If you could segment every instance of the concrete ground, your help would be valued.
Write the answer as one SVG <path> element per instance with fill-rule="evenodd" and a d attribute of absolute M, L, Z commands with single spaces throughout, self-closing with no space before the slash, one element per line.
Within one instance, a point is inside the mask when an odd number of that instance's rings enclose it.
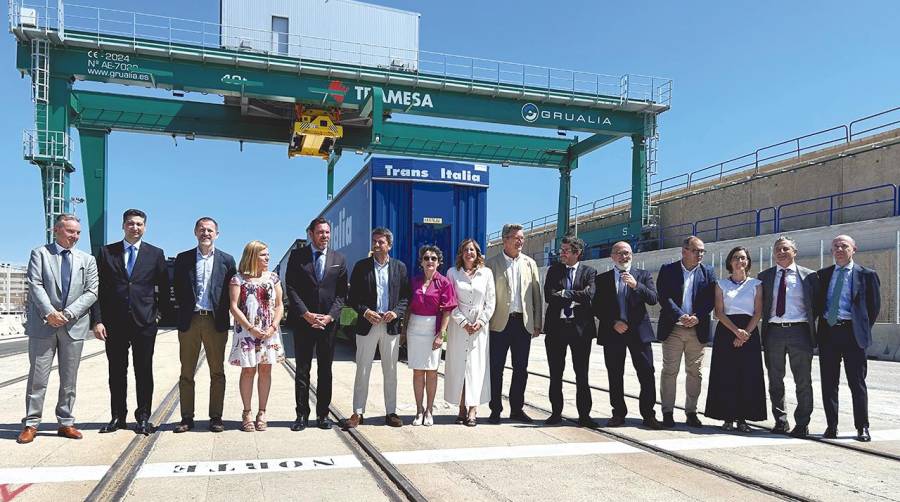
<path fill-rule="evenodd" d="M 443 400 L 443 382 L 438 384 L 435 427 L 385 427 L 379 361 L 374 362 L 365 424 L 358 429 L 430 500 L 536 500 L 552 495 L 561 500 L 673 500 L 768 499 L 773 497 L 699 469 L 637 449 L 597 433 L 570 425 L 549 427 L 539 425 L 545 415 L 532 409 L 527 411 L 539 422 L 529 425 L 507 422 L 491 426 L 485 419 L 489 411 L 486 405 L 479 408 L 480 423 L 475 429 L 453 424 L 457 409 Z M 207 432 L 208 369 L 204 363 L 197 374 L 197 429 L 176 436 L 171 429 L 180 416 L 177 406 L 168 424 L 162 424 L 158 438 L 125 498 L 137 500 L 329 500 L 349 498 L 386 499 L 390 491 L 347 441 L 347 433 L 336 429 L 292 432 L 288 428 L 295 418 L 292 379 L 284 367 L 275 367 L 268 409 L 269 431 L 248 433 L 238 430 L 242 406 L 237 387 L 239 368 L 226 366 L 225 433 Z M 749 435 L 723 433 L 709 419 L 705 428 L 650 431 L 640 426 L 636 400 L 628 399 L 631 416 L 628 425 L 614 431 L 817 500 L 900 500 L 900 483 L 894 475 L 898 463 L 818 443 L 774 436 L 758 430 Z M 8 404 L 0 409 L 0 496 L 5 500 L 83 500 L 136 436 L 128 430 L 102 436 L 96 432 L 109 418 L 106 358 L 100 355 L 82 361 L 75 414 L 85 437 L 79 442 L 56 437 L 54 412 L 57 378 L 51 379 L 41 433 L 31 445 L 15 444 L 24 408 L 25 381 L 0 386 L 0 400 Z M 895 384 L 900 365 L 874 361 L 869 366 L 870 411 L 873 441 L 865 447 L 900 454 L 900 393 Z M 159 335 L 155 358 L 156 404 L 177 384 L 179 370 L 177 336 L 170 332 Z M 353 348 L 339 344 L 334 365 L 334 405 L 346 415 L 350 415 L 354 375 Z M 398 376 L 398 412 L 408 425 L 415 413 L 411 371 L 401 363 Z M 5 356 L 0 367 L 0 383 L 27 373 L 27 354 Z M 547 379 L 530 376 L 525 400 L 547 409 Z M 594 346 L 591 359 L 591 384 L 607 387 L 601 347 Z M 533 340 L 529 370 L 547 373 L 543 338 Z M 848 438 L 853 434 L 849 391 L 842 387 L 842 435 Z M 593 415 L 601 424 L 610 414 L 607 393 L 595 389 Z M 825 429 L 815 366 L 816 406 L 811 427 L 815 435 Z M 566 416 L 575 416 L 574 385 L 565 384 Z M 626 375 L 626 392 L 638 393 L 637 380 L 630 367 Z M 86 342 L 84 355 L 102 351 L 102 342 Z M 129 382 L 129 407 L 134 407 L 133 381 Z M 788 397 L 793 407 L 793 385 L 788 381 Z M 656 345 L 657 375 L 662 364 Z M 678 403 L 685 397 L 680 385 Z"/>

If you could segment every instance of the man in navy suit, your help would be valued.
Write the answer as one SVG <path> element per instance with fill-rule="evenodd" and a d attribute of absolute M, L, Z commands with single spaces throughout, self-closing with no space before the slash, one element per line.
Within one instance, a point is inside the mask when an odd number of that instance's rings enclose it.
<path fill-rule="evenodd" d="M 293 331 L 296 365 L 295 392 L 297 418 L 291 428 L 296 432 L 307 428 L 310 410 L 309 401 L 310 375 L 312 356 L 315 351 L 317 363 L 317 401 L 316 405 L 317 427 L 330 430 L 331 422 L 328 416 L 332 392 L 332 368 L 336 325 L 348 293 L 348 273 L 343 255 L 329 248 L 330 236 L 330 223 L 325 219 L 320 217 L 313 220 L 307 228 L 310 245 L 292 251 L 288 262 L 285 279 L 290 307 L 289 318 Z"/>
<path fill-rule="evenodd" d="M 174 289 L 178 312 L 179 347 L 181 367 L 179 386 L 181 421 L 174 429 L 175 434 L 193 429 L 195 386 L 194 376 L 201 347 L 205 350 L 210 374 L 209 431 L 221 433 L 224 429 L 222 418 L 226 383 L 224 369 L 225 348 L 227 344 L 229 323 L 229 282 L 236 272 L 234 257 L 214 247 L 214 243 L 219 234 L 217 221 L 210 217 L 202 217 L 195 223 L 194 232 L 199 246 L 178 254 L 175 260 Z"/>
<path fill-rule="evenodd" d="M 127 209 L 123 215 L 124 240 L 101 247 L 97 262 L 99 281 L 99 300 L 91 311 L 95 337 L 106 342 L 106 350 L 109 366 L 109 380 L 112 420 L 98 431 L 107 433 L 126 428 L 127 400 L 127 374 L 129 347 L 133 358 L 137 400 L 135 412 L 137 433 L 147 435 L 153 432 L 154 426 L 150 421 L 153 390 L 152 362 L 159 319 L 169 311 L 170 299 L 169 278 L 164 253 L 161 249 L 143 241 L 147 218 L 145 213 L 137 209 Z"/>
<path fill-rule="evenodd" d="M 714 291 L 716 276 L 711 267 L 702 264 L 705 248 L 703 241 L 692 235 L 683 241 L 681 260 L 662 266 L 657 279 L 658 294 L 661 310 L 658 326 L 658 337 L 663 347 L 663 365 L 660 384 L 664 427 L 674 427 L 673 411 L 675 402 L 677 377 L 683 356 L 686 369 L 686 397 L 685 401 L 686 425 L 693 427 L 703 427 L 697 416 L 697 403 L 701 390 L 702 379 L 701 370 L 705 344 L 710 340 L 710 313 L 714 306 Z"/>
<path fill-rule="evenodd" d="M 869 432 L 867 388 L 865 381 L 867 369 L 866 350 L 872 343 L 872 328 L 879 314 L 881 301 L 879 277 L 875 271 L 854 263 L 853 256 L 857 250 L 856 242 L 848 235 L 838 235 L 832 242 L 831 250 L 836 264 L 818 271 L 822 286 L 826 290 L 821 294 L 817 312 L 819 316 L 817 333 L 819 348 L 820 369 L 823 401 L 827 422 L 827 427 L 823 437 L 833 439 L 837 437 L 838 413 L 838 391 L 841 361 L 843 360 L 847 379 L 852 395 L 854 421 L 857 432 L 857 440 L 867 442 L 872 439 Z"/>
<path fill-rule="evenodd" d="M 660 429 L 661 425 L 656 418 L 654 409 L 656 397 L 653 357 L 651 343 L 655 338 L 647 311 L 647 305 L 657 305 L 657 292 L 651 273 L 631 266 L 633 255 L 631 246 L 626 242 L 619 242 L 613 245 L 611 258 L 615 265 L 613 269 L 597 276 L 593 306 L 594 315 L 600 320 L 597 344 L 604 346 L 604 358 L 608 375 L 612 416 L 607 423 L 610 428 L 624 425 L 627 409 L 624 397 L 624 378 L 626 347 L 629 352 L 640 383 L 639 406 L 644 425 L 652 429 Z"/>
<path fill-rule="evenodd" d="M 545 318 L 545 340 L 550 376 L 549 391 L 552 413 L 545 423 L 551 425 L 560 423 L 563 406 L 562 380 L 567 349 L 571 349 L 573 367 L 576 378 L 576 403 L 580 426 L 594 428 L 599 425 L 590 417 L 592 401 L 588 379 L 591 342 L 596 335 L 596 328 L 591 308 L 596 278 L 596 269 L 580 262 L 585 245 L 583 240 L 568 235 L 562 239 L 560 251 L 560 261 L 551 265 L 547 272 L 544 287 L 544 295 L 548 303 Z"/>

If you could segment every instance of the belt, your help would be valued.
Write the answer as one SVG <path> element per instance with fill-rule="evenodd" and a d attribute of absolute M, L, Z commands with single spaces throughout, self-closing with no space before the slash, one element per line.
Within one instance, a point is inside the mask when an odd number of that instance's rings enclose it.
<path fill-rule="evenodd" d="M 196 315 L 205 316 L 213 316 L 213 311 L 209 310 L 201 310 L 203 309 L 194 311 L 195 316 Z"/>
<path fill-rule="evenodd" d="M 510 318 L 523 318 L 523 314 L 520 312 L 512 312 L 508 314 Z"/>
<path fill-rule="evenodd" d="M 574 324 L 575 322 L 575 318 L 573 317 L 571 318 L 560 318 L 560 321 L 565 324 Z"/>
<path fill-rule="evenodd" d="M 840 319 L 831 327 L 847 326 L 851 326 L 852 324 L 852 320 L 846 319 Z"/>
<path fill-rule="evenodd" d="M 772 322 L 768 323 L 770 327 L 775 327 L 786 328 L 793 327 L 808 326 L 808 322 L 804 321 L 797 322 L 790 322 L 776 323 Z"/>

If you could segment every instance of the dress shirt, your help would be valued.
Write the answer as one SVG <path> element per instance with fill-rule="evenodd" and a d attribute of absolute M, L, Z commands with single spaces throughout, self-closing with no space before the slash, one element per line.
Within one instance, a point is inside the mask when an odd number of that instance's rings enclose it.
<path fill-rule="evenodd" d="M 54 241 L 54 245 L 56 250 L 56 254 L 55 257 L 57 266 L 61 275 L 62 267 L 62 253 L 64 250 L 68 250 L 73 253 L 70 256 L 70 260 L 72 260 L 72 264 L 74 268 L 74 248 L 66 248 L 60 245 L 58 242 Z M 63 312 L 69 320 L 72 318 L 71 313 L 66 310 L 64 305 Z M 44 321 L 46 324 L 46 316 Z M 48 317 L 51 314 L 47 314 Z"/>
<path fill-rule="evenodd" d="M 623 271 L 618 268 L 619 267 L 614 267 L 614 280 L 616 291 L 617 303 L 623 298 L 619 295 L 623 288 L 627 288 L 630 287 L 621 280 L 621 275 Z M 619 304 L 618 309 L 623 321 L 627 321 L 627 315 L 622 315 L 627 313 L 627 308 L 624 304 Z M 626 271 L 630 273 L 630 268 Z M 625 294 L 627 295 L 627 290 Z"/>
<path fill-rule="evenodd" d="M 123 240 L 123 263 L 127 271 L 128 260 L 129 246 L 134 248 L 134 258 L 135 264 L 139 253 L 142 240 L 137 240 L 134 244 L 130 244 L 127 240 Z"/>
<path fill-rule="evenodd" d="M 383 314 L 389 310 L 389 270 L 390 258 L 386 259 L 384 264 L 379 264 L 378 260 L 373 258 L 374 266 L 376 289 L 376 310 L 379 314 Z"/>
<path fill-rule="evenodd" d="M 835 266 L 828 288 L 828 292 L 825 301 L 830 302 L 836 281 L 840 272 L 841 268 L 846 269 L 842 290 L 840 294 L 840 298 L 838 308 L 838 320 L 848 320 L 852 319 L 851 308 L 851 301 L 853 277 L 852 272 L 855 263 L 851 260 L 845 267 Z M 830 306 L 826 305 L 826 313 Z"/>
<path fill-rule="evenodd" d="M 510 289 L 510 304 L 509 313 L 523 313 L 523 309 L 521 297 L 521 281 L 520 276 L 521 254 L 515 258 L 510 257 L 503 251 L 503 255 L 506 261 L 506 271 Z"/>
<path fill-rule="evenodd" d="M 808 322 L 806 305 L 804 301 L 804 292 L 798 271 L 796 263 L 792 263 L 787 269 L 777 265 L 772 303 L 771 316 L 769 322 L 780 323 Z M 778 317 L 776 313 L 779 295 L 782 273 L 783 275 L 786 269 L 787 273 L 785 278 L 786 286 L 785 311 L 784 316 Z"/>
<path fill-rule="evenodd" d="M 694 315 L 693 306 L 693 294 L 696 271 L 700 268 L 700 264 L 697 264 L 692 270 L 688 270 L 681 262 L 681 266 L 683 274 L 683 280 L 682 303 L 681 305 L 682 311 L 689 315 Z"/>
<path fill-rule="evenodd" d="M 213 310 L 210 297 L 209 298 L 211 278 L 214 264 L 214 253 L 215 249 L 211 248 L 208 255 L 204 256 L 198 247 L 196 253 L 196 268 L 195 266 L 196 276 L 195 290 L 196 302 L 194 311 L 205 310 Z"/>
<path fill-rule="evenodd" d="M 572 266 L 566 266 L 565 284 L 566 289 L 570 289 L 568 282 L 570 272 L 574 284 L 574 278 L 575 278 L 577 274 L 577 269 L 580 263 L 581 262 L 576 262 L 576 264 Z M 560 310 L 560 318 L 565 319 L 574 318 L 574 311 L 571 317 L 566 316 L 566 308 Z M 574 309 L 580 303 L 572 301 L 569 306 L 570 309 Z"/>

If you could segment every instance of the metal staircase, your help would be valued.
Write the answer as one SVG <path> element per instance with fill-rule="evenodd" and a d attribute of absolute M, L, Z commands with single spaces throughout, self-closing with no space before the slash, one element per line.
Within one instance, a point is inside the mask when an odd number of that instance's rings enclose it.
<path fill-rule="evenodd" d="M 653 205 L 650 189 L 652 177 L 657 174 L 657 147 L 659 137 L 657 127 L 657 119 L 655 114 L 645 114 L 645 128 L 644 141 L 646 156 L 646 181 L 647 187 L 644 191 L 643 202 L 643 209 L 644 220 L 641 225 L 644 227 L 654 227 L 658 225 L 659 221 L 659 207 Z"/>

